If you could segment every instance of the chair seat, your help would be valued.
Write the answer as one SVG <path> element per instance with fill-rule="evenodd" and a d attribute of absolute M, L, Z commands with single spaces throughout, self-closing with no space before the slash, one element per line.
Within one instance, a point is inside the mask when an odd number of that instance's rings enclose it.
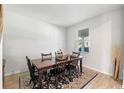
<path fill-rule="evenodd" d="M 53 75 L 57 75 L 62 73 L 63 72 L 65 71 L 61 68 L 56 68 L 51 70 L 50 69 L 50 74 Z"/>
<path fill-rule="evenodd" d="M 36 72 L 34 73 L 35 77 L 39 77 L 39 74 Z"/>
<path fill-rule="evenodd" d="M 73 70 L 76 69 L 76 66 L 74 65 L 66 65 L 65 69 L 69 70 Z"/>

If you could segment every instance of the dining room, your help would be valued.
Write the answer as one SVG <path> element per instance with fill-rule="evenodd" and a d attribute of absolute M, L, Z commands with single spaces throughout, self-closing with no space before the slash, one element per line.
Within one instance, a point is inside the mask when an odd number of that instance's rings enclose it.
<path fill-rule="evenodd" d="M 117 61 L 115 59 L 116 56 L 113 54 L 114 48 L 119 51 L 123 51 L 123 38 L 124 34 L 123 29 L 124 29 L 123 25 L 124 7 L 123 5 L 115 4 L 103 4 L 99 5 L 81 4 L 66 4 L 68 5 L 63 4 L 59 5 L 53 4 L 54 5 L 46 4 L 20 4 L 18 5 L 15 4 L 11 5 L 3 5 L 3 33 L 3 49 L 4 69 L 3 71 L 4 75 L 3 88 L 6 89 L 109 89 L 121 89 L 123 84 L 123 65 L 124 59 L 120 57 L 123 56 L 123 52 L 116 53 L 119 60 L 118 66 L 113 62 Z"/>

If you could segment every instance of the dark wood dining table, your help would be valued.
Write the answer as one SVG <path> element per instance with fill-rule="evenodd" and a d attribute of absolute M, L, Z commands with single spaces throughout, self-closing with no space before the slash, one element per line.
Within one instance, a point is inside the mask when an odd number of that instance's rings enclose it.
<path fill-rule="evenodd" d="M 39 86 L 37 87 L 42 88 L 42 79 L 43 71 L 47 71 L 46 70 L 54 68 L 55 66 L 56 65 L 55 57 L 51 57 L 53 58 L 50 60 L 44 60 L 43 62 L 41 58 L 36 59 L 32 59 L 31 61 L 33 65 L 34 66 L 35 66 L 38 71 L 39 75 L 39 79 L 38 80 Z M 68 64 L 72 62 L 74 60 L 70 59 L 70 56 L 72 55 L 63 55 L 63 59 L 64 58 L 68 56 L 68 60 L 66 61 L 64 61 L 57 63 L 57 65 L 61 64 L 59 65 L 67 63 Z M 76 59 L 78 59 L 80 63 L 79 62 L 80 67 L 79 65 L 80 69 L 78 70 L 80 70 L 80 74 L 84 73 L 83 72 L 82 65 L 82 57 L 80 56 L 80 57 Z"/>

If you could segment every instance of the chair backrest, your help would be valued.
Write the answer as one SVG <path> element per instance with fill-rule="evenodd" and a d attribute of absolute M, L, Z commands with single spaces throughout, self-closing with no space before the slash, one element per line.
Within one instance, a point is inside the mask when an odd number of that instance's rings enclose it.
<path fill-rule="evenodd" d="M 41 53 L 41 55 L 42 61 L 47 60 L 52 60 L 52 53 L 47 54 Z"/>
<path fill-rule="evenodd" d="M 63 56 L 63 52 L 61 50 L 60 52 L 58 51 L 56 52 L 55 53 L 55 57 L 58 58 L 62 58 Z"/>
<path fill-rule="evenodd" d="M 68 60 L 68 56 L 64 57 L 66 58 L 62 58 L 56 57 L 56 62 L 67 61 Z"/>
<path fill-rule="evenodd" d="M 80 52 L 74 52 L 73 50 L 72 55 L 71 57 L 78 58 L 80 56 Z"/>
<path fill-rule="evenodd" d="M 55 68 L 59 68 L 59 67 L 64 69 L 66 65 L 66 63 L 62 63 L 62 65 L 61 62 L 66 61 L 68 60 L 68 56 L 67 55 L 64 59 L 63 57 L 61 58 L 56 57 L 55 60 L 55 64 L 56 62 Z M 60 63 L 60 64 L 56 64 L 59 63 Z"/>
<path fill-rule="evenodd" d="M 75 66 L 78 65 L 78 59 L 80 55 L 80 52 L 72 52 L 72 55 L 70 56 L 70 60 L 72 60 L 72 63 L 71 64 Z"/>
<path fill-rule="evenodd" d="M 30 75 L 30 76 L 33 80 L 35 78 L 34 73 L 32 66 L 32 65 L 29 58 L 28 57 L 27 55 L 26 57 L 27 63 Z"/>

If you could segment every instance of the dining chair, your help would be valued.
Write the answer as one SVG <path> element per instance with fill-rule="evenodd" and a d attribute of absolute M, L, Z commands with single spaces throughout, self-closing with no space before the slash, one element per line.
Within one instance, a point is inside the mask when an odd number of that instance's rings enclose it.
<path fill-rule="evenodd" d="M 69 70 L 68 68 L 69 74 L 70 77 L 69 77 L 72 82 L 73 80 L 73 78 L 78 78 L 79 74 L 79 70 L 78 61 L 79 61 L 78 57 L 70 56 L 71 63 L 69 65 Z"/>
<path fill-rule="evenodd" d="M 78 62 L 77 62 L 74 60 L 73 59 L 79 58 L 80 54 L 80 52 L 74 52 L 73 50 L 71 57 L 70 55 L 70 60 L 72 60 L 74 61 L 69 64 L 71 69 L 72 66 L 72 70 L 74 66 L 75 68 L 78 67 Z"/>
<path fill-rule="evenodd" d="M 80 54 L 80 52 L 74 52 L 73 50 L 71 57 L 70 55 L 70 60 L 74 60 L 73 61 L 73 63 L 72 61 L 70 65 L 73 67 L 78 67 L 78 61 L 76 60 L 75 62 L 74 58 L 75 59 L 79 58 Z"/>
<path fill-rule="evenodd" d="M 30 75 L 30 79 L 29 83 L 30 85 L 32 81 L 33 85 L 33 88 L 36 88 L 36 84 L 38 83 L 38 79 L 39 75 L 35 73 L 35 72 L 29 58 L 28 57 L 27 55 L 26 57 L 27 64 L 29 71 Z"/>
<path fill-rule="evenodd" d="M 56 57 L 55 61 L 56 60 L 57 69 L 58 68 L 59 68 L 58 73 L 64 72 L 65 70 L 66 63 L 62 64 L 64 63 L 61 62 L 66 61 L 68 60 L 68 56 L 66 56 L 63 58 Z M 60 65 L 57 65 L 58 64 Z"/>
<path fill-rule="evenodd" d="M 52 53 L 48 53 L 48 54 L 41 53 L 41 55 L 42 61 L 47 60 L 52 60 Z"/>
<path fill-rule="evenodd" d="M 43 73 L 43 77 L 46 82 L 47 82 L 47 86 L 50 86 L 48 85 L 50 82 L 51 75 L 50 74 L 50 70 L 44 70 Z M 49 54 L 43 53 L 41 53 L 41 58 L 42 62 L 45 62 L 47 60 L 52 60 L 52 53 L 47 53 Z"/>
<path fill-rule="evenodd" d="M 66 75 L 66 71 L 65 66 L 66 68 L 66 62 L 64 62 L 68 60 L 68 56 L 63 57 L 65 58 L 61 57 L 63 58 L 56 58 L 56 68 L 55 66 L 56 70 L 56 82 L 58 83 L 58 81 L 63 84 L 68 84 L 69 82 L 68 81 L 70 80 L 67 80 Z M 58 85 L 59 84 L 57 84 L 57 85 Z"/>
<path fill-rule="evenodd" d="M 62 84 L 65 83 L 64 74 L 65 68 L 64 70 L 65 64 L 61 63 L 64 61 L 67 61 L 68 60 L 68 56 L 67 56 L 63 58 L 55 58 L 55 64 L 53 68 L 53 69 L 50 70 L 50 77 L 52 78 L 49 79 L 50 83 L 49 82 L 50 86 L 50 87 L 59 89 L 62 88 Z M 51 85 L 52 83 L 52 87 Z"/>
<path fill-rule="evenodd" d="M 78 59 L 80 55 L 80 52 L 74 52 L 73 50 L 72 55 L 70 55 L 70 58 L 71 62 L 67 65 L 66 66 L 66 67 L 68 74 L 69 77 L 68 77 L 70 81 L 71 82 L 72 82 L 74 78 L 79 76 L 79 72 Z"/>
<path fill-rule="evenodd" d="M 55 52 L 55 57 L 57 58 L 61 58 L 63 56 L 63 52 L 62 51 L 59 51 Z"/>

